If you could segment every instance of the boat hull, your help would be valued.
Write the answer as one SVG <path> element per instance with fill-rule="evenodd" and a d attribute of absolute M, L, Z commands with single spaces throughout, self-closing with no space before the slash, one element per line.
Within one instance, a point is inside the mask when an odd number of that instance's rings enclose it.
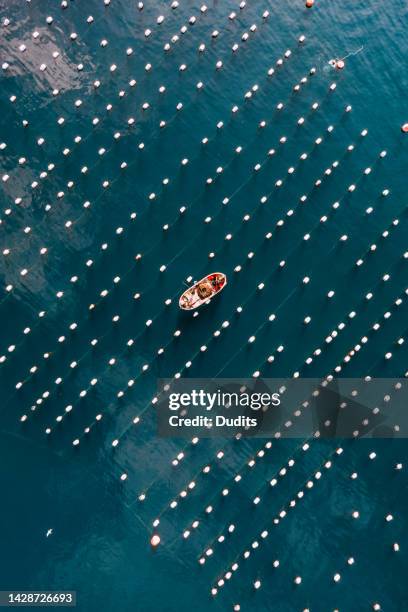
<path fill-rule="evenodd" d="M 207 275 L 184 292 L 179 299 L 179 307 L 183 310 L 194 310 L 205 304 L 208 304 L 214 296 L 220 293 L 227 283 L 227 278 L 224 273 L 216 272 Z"/>

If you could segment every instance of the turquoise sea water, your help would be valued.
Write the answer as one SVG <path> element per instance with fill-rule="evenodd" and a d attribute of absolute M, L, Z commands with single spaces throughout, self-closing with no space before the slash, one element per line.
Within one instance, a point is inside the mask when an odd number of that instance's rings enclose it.
<path fill-rule="evenodd" d="M 325 376 L 341 365 L 340 376 L 404 376 L 407 369 L 407 331 L 406 188 L 408 141 L 399 128 L 407 120 L 407 5 L 402 0 L 337 2 L 317 0 L 311 11 L 300 1 L 259 2 L 211 1 L 202 13 L 198 1 L 148 2 L 140 12 L 135 2 L 70 1 L 65 10 L 56 1 L 1 2 L 0 60 L 3 65 L 0 92 L 1 192 L 1 383 L 0 508 L 1 589 L 75 589 L 80 612 L 230 610 L 239 603 L 242 610 L 359 612 L 372 609 L 376 601 L 385 612 L 408 611 L 406 532 L 407 483 L 404 469 L 394 470 L 408 455 L 405 441 L 344 441 L 342 455 L 334 454 L 341 442 L 313 441 L 305 452 L 302 440 L 273 441 L 270 449 L 267 440 L 159 440 L 152 401 L 158 376 L 245 377 L 259 371 L 264 377 Z M 176 307 L 186 277 L 199 278 L 215 269 L 228 273 L 229 285 L 198 317 L 187 316 Z M 333 71 L 327 61 L 348 55 L 344 71 Z M 276 526 L 273 521 L 293 498 L 299 501 Z M 154 530 L 161 535 L 161 545 L 153 551 L 149 542 Z M 268 482 L 277 475 L 278 484 L 272 489 Z"/>

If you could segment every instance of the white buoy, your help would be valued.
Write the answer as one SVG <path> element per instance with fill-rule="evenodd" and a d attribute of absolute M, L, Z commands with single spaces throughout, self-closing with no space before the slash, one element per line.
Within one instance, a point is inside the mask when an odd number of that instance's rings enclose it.
<path fill-rule="evenodd" d="M 157 547 L 160 543 L 161 539 L 159 535 L 157 534 L 153 534 L 150 541 L 152 547 Z"/>

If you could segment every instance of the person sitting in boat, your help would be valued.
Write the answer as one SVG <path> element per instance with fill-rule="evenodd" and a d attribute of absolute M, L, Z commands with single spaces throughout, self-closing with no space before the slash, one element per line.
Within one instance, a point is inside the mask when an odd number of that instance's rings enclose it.
<path fill-rule="evenodd" d="M 210 281 L 212 286 L 216 293 L 222 286 L 223 284 L 223 277 L 220 275 L 215 274 L 208 277 Z"/>
<path fill-rule="evenodd" d="M 213 292 L 213 290 L 211 284 L 207 282 L 203 282 L 198 285 L 197 290 L 198 294 L 201 299 L 205 299 L 211 296 Z"/>
<path fill-rule="evenodd" d="M 183 306 L 186 308 L 191 308 L 193 305 L 195 301 L 194 298 L 194 293 L 192 292 L 190 292 L 182 296 Z"/>

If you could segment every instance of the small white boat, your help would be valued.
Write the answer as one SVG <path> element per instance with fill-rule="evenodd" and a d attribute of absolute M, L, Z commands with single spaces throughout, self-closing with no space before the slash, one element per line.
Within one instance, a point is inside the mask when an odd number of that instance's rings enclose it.
<path fill-rule="evenodd" d="M 179 298 L 179 307 L 184 310 L 192 310 L 197 308 L 204 304 L 208 304 L 212 298 L 222 290 L 227 285 L 227 278 L 225 274 L 219 272 L 215 272 L 208 275 L 186 290 Z"/>

